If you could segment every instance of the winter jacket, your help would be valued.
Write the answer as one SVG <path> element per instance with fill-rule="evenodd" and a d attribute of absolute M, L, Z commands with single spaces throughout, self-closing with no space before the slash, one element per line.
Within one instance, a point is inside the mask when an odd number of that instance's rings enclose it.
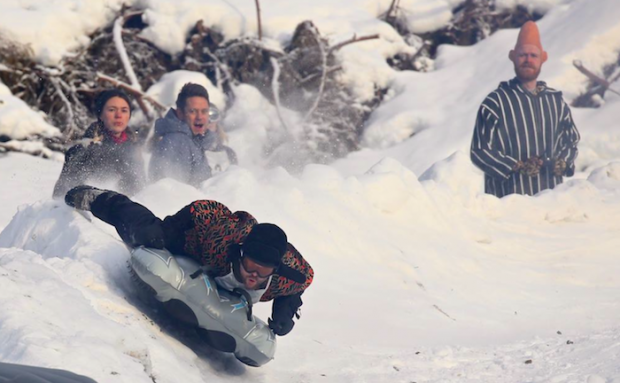
<path fill-rule="evenodd" d="M 230 273 L 232 260 L 239 255 L 239 248 L 257 221 L 251 214 L 242 211 L 232 212 L 223 204 L 210 200 L 202 200 L 196 201 L 185 207 L 175 214 L 167 217 L 162 221 L 145 207 L 132 201 L 124 195 L 108 192 L 98 197 L 91 206 L 91 212 L 100 219 L 113 225 L 125 243 L 132 247 L 143 246 L 159 248 L 165 247 L 174 254 L 189 256 L 201 263 L 211 277 L 221 277 Z M 280 266 L 272 277 L 266 290 L 260 300 L 267 301 L 280 297 L 295 295 L 299 296 L 312 282 L 314 274 L 313 270 L 298 251 L 289 242 L 287 251 Z"/>
<path fill-rule="evenodd" d="M 125 141 L 117 144 L 103 129 L 97 121 L 89 127 L 83 139 L 77 144 L 68 149 L 65 155 L 65 162 L 59 178 L 54 187 L 53 196 L 57 198 L 63 197 L 72 187 L 94 181 L 98 183 L 112 180 L 118 182 L 117 189 L 126 194 L 134 194 L 145 185 L 145 169 L 140 146 L 132 135 L 128 135 Z"/>
<path fill-rule="evenodd" d="M 215 139 L 214 134 L 194 135 L 189 126 L 178 118 L 174 110 L 170 109 L 164 118 L 158 119 L 155 124 L 155 132 L 152 156 L 149 165 L 149 173 L 150 181 L 154 182 L 167 177 L 172 178 L 191 185 L 197 186 L 211 176 L 211 170 L 204 152 Z"/>
<path fill-rule="evenodd" d="M 549 166 L 543 167 L 538 175 L 530 177 L 513 170 L 518 161 L 524 161 L 534 156 L 538 156 L 548 164 L 559 159 L 564 160 L 567 166 L 564 175 L 573 176 L 575 168 L 574 162 L 578 153 L 577 147 L 580 137 L 572 119 L 569 107 L 563 100 L 561 92 L 548 87 L 544 82 L 537 82 L 538 93 L 536 95 L 523 88 L 519 80 L 515 78 L 510 81 L 500 83 L 498 89 L 490 93 L 479 108 L 471 147 L 471 158 L 474 164 L 485 172 L 485 192 L 500 197 L 514 193 L 532 195 L 546 189 L 551 189 L 563 182 L 563 177 L 555 175 Z"/>

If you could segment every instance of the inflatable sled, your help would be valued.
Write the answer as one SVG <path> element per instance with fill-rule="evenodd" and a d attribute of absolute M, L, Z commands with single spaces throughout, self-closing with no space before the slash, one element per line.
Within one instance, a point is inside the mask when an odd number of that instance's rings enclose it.
<path fill-rule="evenodd" d="M 197 328 L 201 336 L 213 347 L 221 351 L 234 353 L 235 357 L 245 364 L 257 367 L 263 365 L 273 359 L 276 348 L 276 337 L 265 322 L 252 315 L 252 301 L 244 290 L 236 289 L 234 293 L 218 287 L 213 279 L 205 274 L 198 263 L 188 257 L 174 256 L 166 250 L 139 247 L 132 251 L 129 264 L 139 283 L 153 294 L 158 301 L 162 302 L 166 310 L 177 319 Z"/>

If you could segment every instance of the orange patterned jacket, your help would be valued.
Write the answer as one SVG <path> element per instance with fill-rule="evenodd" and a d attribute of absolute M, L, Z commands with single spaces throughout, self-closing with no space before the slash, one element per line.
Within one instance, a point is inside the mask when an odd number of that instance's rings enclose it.
<path fill-rule="evenodd" d="M 193 221 L 193 226 L 185 232 L 185 238 L 184 251 L 209 269 L 208 274 L 214 277 L 223 276 L 231 272 L 231 261 L 229 257 L 229 249 L 231 245 L 241 244 L 245 239 L 257 221 L 251 214 L 243 211 L 232 212 L 224 205 L 218 202 L 210 200 L 198 200 L 189 205 L 189 211 Z M 297 250 L 288 242 L 288 248 L 280 267 L 287 267 L 298 273 L 301 278 L 296 281 L 285 276 L 274 274 L 266 291 L 261 298 L 261 301 L 268 301 L 277 297 L 297 294 L 302 292 L 311 284 L 314 274 L 313 269 Z"/>

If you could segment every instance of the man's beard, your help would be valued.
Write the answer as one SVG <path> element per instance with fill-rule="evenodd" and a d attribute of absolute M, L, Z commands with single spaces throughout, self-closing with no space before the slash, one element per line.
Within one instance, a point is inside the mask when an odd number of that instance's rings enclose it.
<path fill-rule="evenodd" d="M 522 82 L 526 82 L 535 81 L 538 77 L 540 73 L 542 65 L 541 67 L 539 67 L 536 71 L 536 68 L 532 66 L 528 66 L 524 67 L 523 65 L 520 67 L 515 64 L 514 66 L 516 75 Z M 526 69 L 534 69 L 534 71 L 526 71 Z"/>

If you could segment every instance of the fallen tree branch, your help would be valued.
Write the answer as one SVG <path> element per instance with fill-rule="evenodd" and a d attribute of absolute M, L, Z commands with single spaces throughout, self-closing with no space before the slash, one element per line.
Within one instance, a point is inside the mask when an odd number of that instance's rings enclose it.
<path fill-rule="evenodd" d="M 379 38 L 379 34 L 375 34 L 373 35 L 365 36 L 361 37 L 357 37 L 357 35 L 355 35 L 350 39 L 337 44 L 330 48 L 328 52 L 330 54 L 337 50 L 338 50 L 347 45 L 354 43 L 373 39 L 377 39 Z"/>
<path fill-rule="evenodd" d="M 126 91 L 135 97 L 140 107 L 147 117 L 150 118 L 150 113 L 149 115 L 148 109 L 144 103 L 144 99 L 145 100 L 152 104 L 156 108 L 159 115 L 162 116 L 162 112 L 166 110 L 166 107 L 150 96 L 126 83 L 101 73 L 97 71 L 96 77 L 97 81 L 102 82 L 109 82 L 114 86 L 118 88 L 122 89 Z"/>
<path fill-rule="evenodd" d="M 582 62 L 579 60 L 573 60 L 573 64 L 578 70 L 592 81 L 597 84 L 601 86 L 606 90 L 608 90 L 613 93 L 620 95 L 620 93 L 609 87 L 612 84 L 608 81 L 596 75 L 583 66 Z"/>
<path fill-rule="evenodd" d="M 305 116 L 303 120 L 304 122 L 308 120 L 317 108 L 318 106 L 324 90 L 327 73 L 327 55 L 322 44 L 320 37 L 317 32 L 313 27 L 311 30 L 320 51 L 322 61 L 321 72 L 321 80 L 317 96 L 313 104 Z"/>
<path fill-rule="evenodd" d="M 290 132 L 290 131 L 282 114 L 281 110 L 281 106 L 279 98 L 279 85 L 280 67 L 278 61 L 274 57 L 270 57 L 271 63 L 274 69 L 274 72 L 272 80 L 272 91 L 274 96 L 274 100 L 278 116 L 286 132 Z"/>
<path fill-rule="evenodd" d="M 113 39 L 117 50 L 126 73 L 133 87 L 141 91 L 141 86 L 134 71 L 132 67 L 126 50 L 123 43 L 122 36 L 122 31 L 125 18 L 121 16 L 114 21 L 113 34 Z"/>
<path fill-rule="evenodd" d="M 398 2 L 399 4 L 400 0 L 392 0 L 392 1 L 388 10 L 385 15 L 385 20 L 389 20 L 392 16 L 392 12 L 398 8 Z"/>
<path fill-rule="evenodd" d="M 314 73 L 300 80 L 299 85 L 303 85 L 313 80 L 322 75 L 322 71 L 321 73 Z M 326 70 L 326 74 L 329 74 L 343 69 L 343 67 L 339 65 L 338 66 L 334 66 Z"/>
<path fill-rule="evenodd" d="M 73 109 L 71 104 L 69 100 L 64 93 L 60 86 L 58 78 L 50 77 L 50 80 L 54 87 L 56 92 L 65 105 L 66 110 L 67 108 L 69 126 L 65 134 L 66 137 L 71 138 L 75 131 L 77 130 L 75 124 L 75 119 Z"/>

